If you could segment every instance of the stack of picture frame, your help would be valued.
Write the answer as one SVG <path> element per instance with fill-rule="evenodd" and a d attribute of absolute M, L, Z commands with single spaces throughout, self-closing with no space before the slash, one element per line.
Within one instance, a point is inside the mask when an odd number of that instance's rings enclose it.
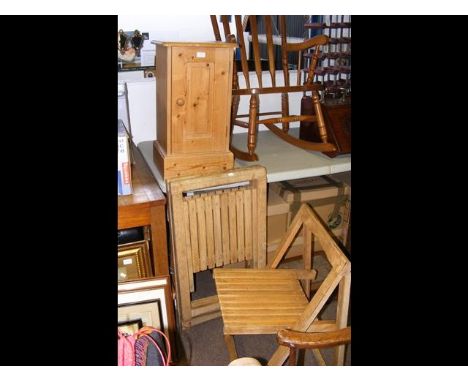
<path fill-rule="evenodd" d="M 163 331 L 168 337 L 171 343 L 171 347 L 174 347 L 174 339 L 175 321 L 172 304 L 172 295 L 169 276 L 162 276 L 154 277 L 153 268 L 151 262 L 151 247 L 150 243 L 151 237 L 149 227 L 140 227 L 135 229 L 119 231 L 118 236 L 118 327 L 121 332 L 131 335 L 143 327 L 150 326 Z"/>
<path fill-rule="evenodd" d="M 148 227 L 142 227 L 138 229 L 126 230 L 131 232 L 119 232 L 118 259 L 118 282 L 136 280 L 153 276 L 151 264 L 150 245 L 150 235 Z"/>
<path fill-rule="evenodd" d="M 168 338 L 173 349 L 175 349 L 174 345 L 175 321 L 173 310 L 171 307 L 172 301 L 171 289 L 169 276 L 158 276 L 132 281 L 122 282 L 118 284 L 118 326 L 121 332 L 131 335 L 143 327 L 148 326 L 158 329 L 164 332 Z"/>

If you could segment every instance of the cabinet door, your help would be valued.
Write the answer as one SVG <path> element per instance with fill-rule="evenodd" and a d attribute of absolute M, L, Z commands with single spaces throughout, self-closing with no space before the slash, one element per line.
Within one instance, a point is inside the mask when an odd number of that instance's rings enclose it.
<path fill-rule="evenodd" d="M 228 150 L 228 142 L 229 120 L 231 100 L 231 81 L 232 49 L 228 48 L 198 47 L 173 47 L 172 58 L 172 94 L 171 98 L 172 112 L 171 118 L 172 138 L 172 153 L 191 153 L 224 152 Z"/>

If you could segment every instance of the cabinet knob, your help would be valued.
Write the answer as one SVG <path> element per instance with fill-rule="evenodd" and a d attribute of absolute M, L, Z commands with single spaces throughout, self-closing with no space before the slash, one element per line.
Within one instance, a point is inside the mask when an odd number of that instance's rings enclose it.
<path fill-rule="evenodd" d="M 183 106 L 185 104 L 185 100 L 183 98 L 179 98 L 178 100 L 177 98 L 176 104 L 179 106 Z"/>

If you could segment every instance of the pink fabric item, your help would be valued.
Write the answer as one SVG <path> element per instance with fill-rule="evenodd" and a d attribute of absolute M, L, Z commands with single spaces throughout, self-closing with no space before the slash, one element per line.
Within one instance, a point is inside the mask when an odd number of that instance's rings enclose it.
<path fill-rule="evenodd" d="M 118 366 L 135 366 L 135 353 L 134 349 L 135 345 L 135 341 L 136 341 L 134 336 L 126 336 L 119 331 L 118 329 Z"/>
<path fill-rule="evenodd" d="M 118 329 L 118 366 L 136 366 L 136 360 L 135 347 L 136 339 L 143 336 L 151 342 L 159 352 L 162 360 L 163 366 L 169 366 L 171 361 L 171 354 L 170 343 L 166 335 L 161 331 L 155 328 L 149 326 L 145 326 L 132 335 L 126 335 Z M 165 339 L 167 350 L 167 355 L 163 353 L 163 352 L 157 343 L 149 334 L 154 331 L 157 332 Z"/>

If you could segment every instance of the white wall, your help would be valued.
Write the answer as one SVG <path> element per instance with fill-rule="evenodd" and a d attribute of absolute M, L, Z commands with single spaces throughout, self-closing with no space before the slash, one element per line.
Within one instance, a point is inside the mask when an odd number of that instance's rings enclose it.
<path fill-rule="evenodd" d="M 171 41 L 214 41 L 215 39 L 211 24 L 210 15 L 172 15 L 118 15 L 118 28 L 128 32 L 137 29 L 141 32 L 148 32 L 150 40 Z"/>

